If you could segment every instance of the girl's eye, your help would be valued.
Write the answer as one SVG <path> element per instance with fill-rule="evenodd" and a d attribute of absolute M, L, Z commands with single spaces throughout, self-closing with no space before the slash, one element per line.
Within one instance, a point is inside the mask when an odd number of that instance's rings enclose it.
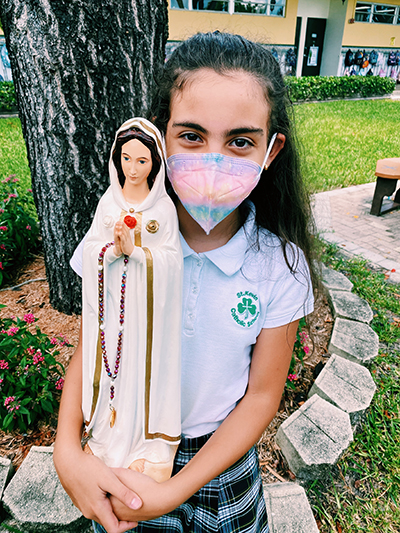
<path fill-rule="evenodd" d="M 142 165 L 144 165 L 148 162 L 145 160 L 141 160 L 138 162 Z"/>
<path fill-rule="evenodd" d="M 181 138 L 186 140 L 190 142 L 197 142 L 201 141 L 201 139 L 199 135 L 193 132 L 189 132 L 181 135 Z"/>
<path fill-rule="evenodd" d="M 129 157 L 127 156 L 123 156 L 123 160 L 125 161 L 129 161 Z"/>
<path fill-rule="evenodd" d="M 249 139 L 243 138 L 238 138 L 231 141 L 231 145 L 234 147 L 239 148 L 247 148 L 254 145 Z"/>

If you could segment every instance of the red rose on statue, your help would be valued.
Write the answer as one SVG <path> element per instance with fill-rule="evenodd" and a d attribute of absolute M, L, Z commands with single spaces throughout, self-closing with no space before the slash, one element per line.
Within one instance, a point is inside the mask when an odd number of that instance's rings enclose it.
<path fill-rule="evenodd" d="M 129 215 L 126 215 L 124 219 L 124 223 L 131 229 L 132 229 L 136 226 L 137 222 L 136 218 L 133 217 Z"/>

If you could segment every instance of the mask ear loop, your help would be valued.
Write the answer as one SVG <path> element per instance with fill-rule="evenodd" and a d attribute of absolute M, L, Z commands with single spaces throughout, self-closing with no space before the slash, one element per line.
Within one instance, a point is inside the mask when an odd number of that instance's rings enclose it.
<path fill-rule="evenodd" d="M 263 163 L 262 168 L 265 170 L 267 170 L 269 165 L 266 164 L 269 156 L 272 149 L 277 136 L 277 133 L 275 133 L 272 137 L 268 147 L 267 150 Z"/>

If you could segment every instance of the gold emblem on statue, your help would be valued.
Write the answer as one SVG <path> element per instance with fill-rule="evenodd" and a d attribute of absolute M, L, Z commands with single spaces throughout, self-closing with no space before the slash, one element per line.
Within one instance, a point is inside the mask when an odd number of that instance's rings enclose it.
<path fill-rule="evenodd" d="M 134 208 L 130 207 L 132 208 L 129 208 L 129 212 L 132 213 L 136 212 L 135 211 Z"/>
<path fill-rule="evenodd" d="M 146 229 L 149 233 L 153 234 L 157 232 L 159 229 L 159 223 L 155 220 L 150 220 L 146 225 Z"/>
<path fill-rule="evenodd" d="M 116 410 L 111 405 L 110 410 L 111 410 L 110 421 L 110 428 L 113 428 L 114 425 L 116 420 Z"/>

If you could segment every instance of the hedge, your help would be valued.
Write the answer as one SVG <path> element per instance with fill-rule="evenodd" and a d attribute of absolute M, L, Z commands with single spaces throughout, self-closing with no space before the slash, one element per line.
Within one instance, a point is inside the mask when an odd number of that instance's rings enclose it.
<path fill-rule="evenodd" d="M 332 98 L 366 97 L 381 96 L 391 94 L 395 88 L 396 81 L 388 77 L 370 76 L 360 76 L 328 77 L 316 76 L 314 77 L 303 77 L 299 78 L 293 77 L 286 77 L 285 82 L 288 89 L 291 100 L 295 102 L 309 100 L 324 100 Z"/>
<path fill-rule="evenodd" d="M 17 111 L 17 106 L 14 87 L 14 83 L 11 81 L 4 81 L 0 83 L 0 111 Z"/>
<path fill-rule="evenodd" d="M 391 94 L 395 88 L 396 82 L 392 79 L 387 77 L 371 76 L 361 76 L 327 77 L 317 76 L 315 77 L 286 77 L 285 81 L 288 88 L 290 97 L 293 102 L 308 100 L 325 100 L 331 98 L 366 97 L 380 96 Z M 13 82 L 0 82 L 0 111 L 12 111 L 17 110 L 17 107 Z"/>

